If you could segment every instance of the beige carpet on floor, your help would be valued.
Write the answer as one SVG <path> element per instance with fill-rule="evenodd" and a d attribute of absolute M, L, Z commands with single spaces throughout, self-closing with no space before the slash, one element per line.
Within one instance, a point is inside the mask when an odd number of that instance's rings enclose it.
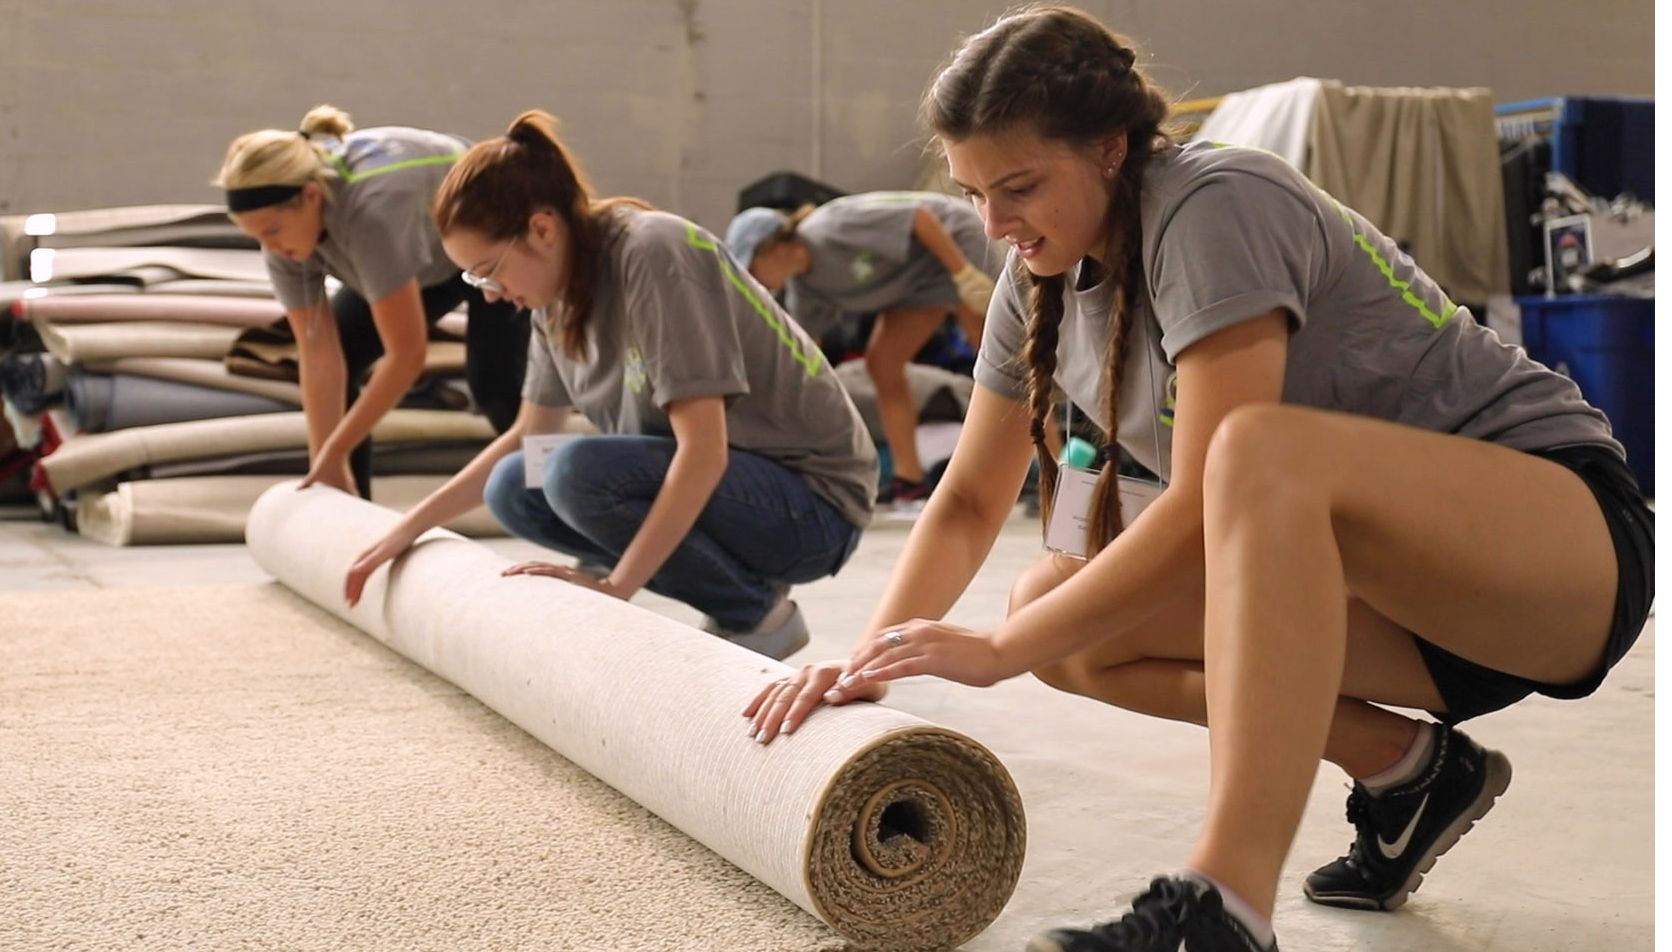
<path fill-rule="evenodd" d="M 568 762 L 469 696 L 274 584 L 13 594 L 0 597 L 0 893 L 0 949 L 375 949 L 724 950 L 839 950 L 845 945 L 835 933 L 765 886 Z"/>

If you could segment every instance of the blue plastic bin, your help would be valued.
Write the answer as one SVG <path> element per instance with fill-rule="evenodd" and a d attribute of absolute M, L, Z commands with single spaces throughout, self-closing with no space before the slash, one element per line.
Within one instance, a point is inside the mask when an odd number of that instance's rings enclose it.
<path fill-rule="evenodd" d="M 1573 378 L 1586 400 L 1606 414 L 1646 495 L 1654 493 L 1654 301 L 1650 299 L 1589 295 L 1547 297 L 1517 297 L 1521 309 L 1523 344 L 1534 359 Z"/>

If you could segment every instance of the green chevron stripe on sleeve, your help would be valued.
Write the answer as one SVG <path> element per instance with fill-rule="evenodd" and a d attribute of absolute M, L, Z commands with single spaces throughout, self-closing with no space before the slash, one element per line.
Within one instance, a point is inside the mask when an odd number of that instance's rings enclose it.
<path fill-rule="evenodd" d="M 350 184 L 383 174 L 414 168 L 451 164 L 462 156 L 459 154 L 421 157 L 405 160 L 374 168 L 358 173 L 351 171 L 340 156 L 334 155 L 330 157 L 336 169 L 344 182 Z"/>
<path fill-rule="evenodd" d="M 722 272 L 732 286 L 739 291 L 752 308 L 765 320 L 789 351 L 796 363 L 803 367 L 807 377 L 816 377 L 825 365 L 823 353 L 816 350 L 809 354 L 803 350 L 799 341 L 789 330 L 781 319 L 779 311 L 763 302 L 746 281 L 742 280 L 726 259 L 719 254 L 719 249 L 714 241 L 703 238 L 694 224 L 686 222 L 687 241 L 696 249 L 714 252 Z"/>
<path fill-rule="evenodd" d="M 1359 231 L 1345 208 L 1338 202 L 1330 198 L 1352 232 L 1355 244 L 1368 255 L 1375 266 L 1388 282 L 1391 288 L 1398 292 L 1402 300 L 1414 309 L 1437 329 L 1442 327 L 1459 311 L 1459 306 L 1443 295 L 1442 311 L 1437 313 L 1420 297 L 1412 291 L 1409 282 L 1399 280 L 1394 273 L 1391 265 L 1379 253 L 1364 234 Z"/>

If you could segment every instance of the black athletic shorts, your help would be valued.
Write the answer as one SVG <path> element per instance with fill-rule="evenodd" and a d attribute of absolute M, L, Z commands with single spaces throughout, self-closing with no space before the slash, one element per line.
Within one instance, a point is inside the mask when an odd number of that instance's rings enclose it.
<path fill-rule="evenodd" d="M 1646 622 L 1654 594 L 1654 515 L 1646 504 L 1634 474 L 1615 454 L 1600 446 L 1582 445 L 1532 452 L 1572 470 L 1589 486 L 1599 503 L 1613 542 L 1619 566 L 1616 600 L 1604 658 L 1592 675 L 1572 684 L 1548 684 L 1504 673 L 1466 660 L 1418 637 L 1417 645 L 1448 709 L 1431 713 L 1443 723 L 1453 724 L 1509 706 L 1535 692 L 1551 697 L 1567 699 L 1583 697 L 1595 691 L 1609 671 L 1635 643 Z"/>

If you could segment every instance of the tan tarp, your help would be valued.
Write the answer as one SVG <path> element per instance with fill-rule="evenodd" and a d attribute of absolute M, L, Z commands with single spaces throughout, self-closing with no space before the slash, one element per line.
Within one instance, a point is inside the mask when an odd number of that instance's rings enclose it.
<path fill-rule="evenodd" d="M 1413 259 L 1458 302 L 1484 305 L 1489 295 L 1508 293 L 1508 254 L 1501 167 L 1499 162 L 1494 110 L 1489 89 L 1347 87 L 1328 80 L 1322 84 L 1314 109 L 1305 173 L 1323 189 L 1370 220 L 1389 237 L 1408 246 Z"/>

